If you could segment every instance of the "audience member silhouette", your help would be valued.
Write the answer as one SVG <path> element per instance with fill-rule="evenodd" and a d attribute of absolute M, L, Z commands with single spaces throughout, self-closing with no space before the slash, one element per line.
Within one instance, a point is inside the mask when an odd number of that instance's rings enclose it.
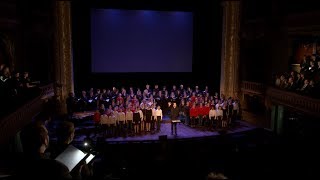
<path fill-rule="evenodd" d="M 57 128 L 56 130 L 57 140 L 57 144 L 51 146 L 53 147 L 50 149 L 52 159 L 53 158 L 55 158 L 65 150 L 70 144 L 73 140 L 75 131 L 74 123 L 67 121 L 63 121 L 65 122 L 60 123 Z"/>
<path fill-rule="evenodd" d="M 75 134 L 75 127 L 73 122 L 65 121 L 62 122 L 62 123 L 58 125 L 56 132 L 57 138 L 57 144 L 53 145 L 50 152 L 52 158 L 55 158 L 65 150 L 72 142 L 74 138 Z M 92 168 L 90 168 L 87 164 L 83 163 L 81 165 L 81 175 L 82 179 L 86 179 L 92 176 Z"/>
<path fill-rule="evenodd" d="M 49 158 L 45 153 L 49 145 L 49 136 L 48 131 L 45 126 L 37 123 L 33 123 L 25 128 L 21 133 L 21 140 L 23 148 L 24 153 L 24 157 L 18 168 L 16 176 L 17 179 L 53 179 L 57 180 L 72 179 L 82 179 L 80 174 L 81 170 L 81 166 L 76 167 L 72 173 L 68 169 L 65 165 L 55 160 Z"/>

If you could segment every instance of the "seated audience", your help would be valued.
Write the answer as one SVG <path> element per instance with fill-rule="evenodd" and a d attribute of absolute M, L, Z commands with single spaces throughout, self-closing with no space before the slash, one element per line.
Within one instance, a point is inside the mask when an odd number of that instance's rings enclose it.
<path fill-rule="evenodd" d="M 81 179 L 80 173 L 83 165 L 81 165 L 75 168 L 73 172 L 69 172 L 68 168 L 63 164 L 53 159 L 51 159 L 46 155 L 46 151 L 49 145 L 49 137 L 47 128 L 43 125 L 35 124 L 34 123 L 24 129 L 21 133 L 21 140 L 24 154 L 24 158 L 17 169 L 16 178 L 19 179 L 50 179 L 54 180 L 73 179 Z"/>
<path fill-rule="evenodd" d="M 0 77 L 0 91 L 1 107 L 4 107 L 0 113 L 0 117 L 7 115 L 11 112 L 13 112 L 13 111 L 24 103 L 25 103 L 32 98 L 36 97 L 36 95 L 39 95 L 39 91 L 41 91 L 37 88 L 33 88 L 37 86 L 29 84 L 30 78 L 29 80 L 28 75 L 25 75 L 24 78 L 20 78 L 20 74 L 19 72 L 15 72 L 13 78 L 11 75 L 11 71 L 10 67 L 5 64 L 1 64 Z M 34 87 L 32 88 L 29 87 Z"/>
<path fill-rule="evenodd" d="M 320 61 L 316 63 L 315 61 L 310 61 L 307 69 L 301 69 L 300 73 L 295 73 L 291 72 L 290 74 L 286 73 L 281 74 L 277 75 L 277 76 L 274 82 L 276 87 L 290 91 L 292 91 L 300 94 L 317 98 L 320 98 L 320 94 L 315 92 L 320 89 L 320 73 L 318 65 L 320 65 Z"/>

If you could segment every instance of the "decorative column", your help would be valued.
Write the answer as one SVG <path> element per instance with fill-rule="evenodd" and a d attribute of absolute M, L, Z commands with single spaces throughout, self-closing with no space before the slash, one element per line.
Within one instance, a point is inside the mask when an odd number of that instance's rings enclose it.
<path fill-rule="evenodd" d="M 54 46 L 55 52 L 54 66 L 55 78 L 55 94 L 58 106 L 57 111 L 62 114 L 66 113 L 66 99 L 69 93 L 70 92 L 74 92 L 73 73 L 73 64 L 72 51 L 71 28 L 71 5 L 70 1 L 55 1 L 54 15 L 55 17 L 55 29 L 54 33 L 55 37 L 55 42 Z"/>
<path fill-rule="evenodd" d="M 220 93 L 225 95 L 227 97 L 237 97 L 239 92 L 239 41 L 240 19 L 240 1 L 227 0 L 222 2 L 223 10 L 223 21 L 222 42 L 221 65 Z"/>

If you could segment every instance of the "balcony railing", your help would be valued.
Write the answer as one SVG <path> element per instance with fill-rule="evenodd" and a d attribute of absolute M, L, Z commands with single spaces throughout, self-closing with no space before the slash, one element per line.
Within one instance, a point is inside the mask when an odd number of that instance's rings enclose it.
<path fill-rule="evenodd" d="M 317 99 L 306 96 L 301 95 L 296 93 L 283 90 L 269 86 L 269 87 L 261 83 L 242 81 L 241 86 L 241 88 L 242 94 L 246 94 L 262 96 L 265 100 L 265 105 L 268 106 L 272 104 L 276 104 L 285 106 L 290 108 L 312 116 L 320 117 L 320 99 Z"/>
<path fill-rule="evenodd" d="M 19 131 L 30 122 L 35 115 L 41 111 L 45 102 L 44 99 L 53 96 L 54 94 L 53 84 L 51 84 L 44 86 L 40 87 L 41 91 L 39 95 L 33 99 L 28 102 L 24 105 L 16 110 L 16 111 L 5 117 L 0 121 L 0 144 L 3 144 L 7 142 Z"/>
<path fill-rule="evenodd" d="M 297 93 L 290 92 L 279 89 L 272 87 L 268 87 L 266 93 L 268 100 L 269 100 L 274 104 L 284 105 L 284 106 L 292 108 L 292 109 L 300 111 L 308 114 L 313 116 L 320 117 L 320 99 L 317 99 L 297 94 Z"/>
<path fill-rule="evenodd" d="M 54 96 L 54 89 L 53 84 L 47 84 L 49 85 L 42 86 L 40 87 L 41 91 L 41 94 L 40 95 L 42 99 L 48 98 Z"/>
<path fill-rule="evenodd" d="M 263 96 L 265 94 L 266 88 L 265 84 L 253 82 L 246 81 L 242 81 L 241 86 L 241 90 L 243 94 L 251 94 Z"/>

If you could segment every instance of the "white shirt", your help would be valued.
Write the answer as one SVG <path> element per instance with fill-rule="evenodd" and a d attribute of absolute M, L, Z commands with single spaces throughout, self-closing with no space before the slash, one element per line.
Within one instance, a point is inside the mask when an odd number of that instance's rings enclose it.
<path fill-rule="evenodd" d="M 118 115 L 118 120 L 121 121 L 125 121 L 125 113 L 123 112 L 119 112 Z"/>
<path fill-rule="evenodd" d="M 212 108 L 209 112 L 209 118 L 210 120 L 212 116 L 214 119 L 216 119 L 217 115 L 217 111 L 213 109 L 212 111 Z"/>
<path fill-rule="evenodd" d="M 103 124 L 108 124 L 109 119 L 107 115 L 106 114 L 102 114 L 104 115 L 101 115 L 100 119 L 100 123 Z"/>
<path fill-rule="evenodd" d="M 162 114 L 162 110 L 160 109 L 156 109 L 155 112 L 155 117 L 160 116 L 161 116 L 161 120 L 163 115 Z"/>
<path fill-rule="evenodd" d="M 155 119 L 156 117 L 156 109 L 154 108 L 152 108 L 152 115 Z"/>
<path fill-rule="evenodd" d="M 113 111 L 113 115 L 115 119 L 115 121 L 118 121 L 119 119 L 118 112 L 117 111 Z"/>
<path fill-rule="evenodd" d="M 125 116 L 127 117 L 125 117 L 126 119 L 127 120 L 133 120 L 133 112 L 131 111 L 127 111 Z"/>
<path fill-rule="evenodd" d="M 221 116 L 222 118 L 223 114 L 223 110 L 217 110 L 217 116 Z"/>
<path fill-rule="evenodd" d="M 109 116 L 109 120 L 110 124 L 116 124 L 117 118 L 115 115 L 111 115 L 113 116 Z"/>

